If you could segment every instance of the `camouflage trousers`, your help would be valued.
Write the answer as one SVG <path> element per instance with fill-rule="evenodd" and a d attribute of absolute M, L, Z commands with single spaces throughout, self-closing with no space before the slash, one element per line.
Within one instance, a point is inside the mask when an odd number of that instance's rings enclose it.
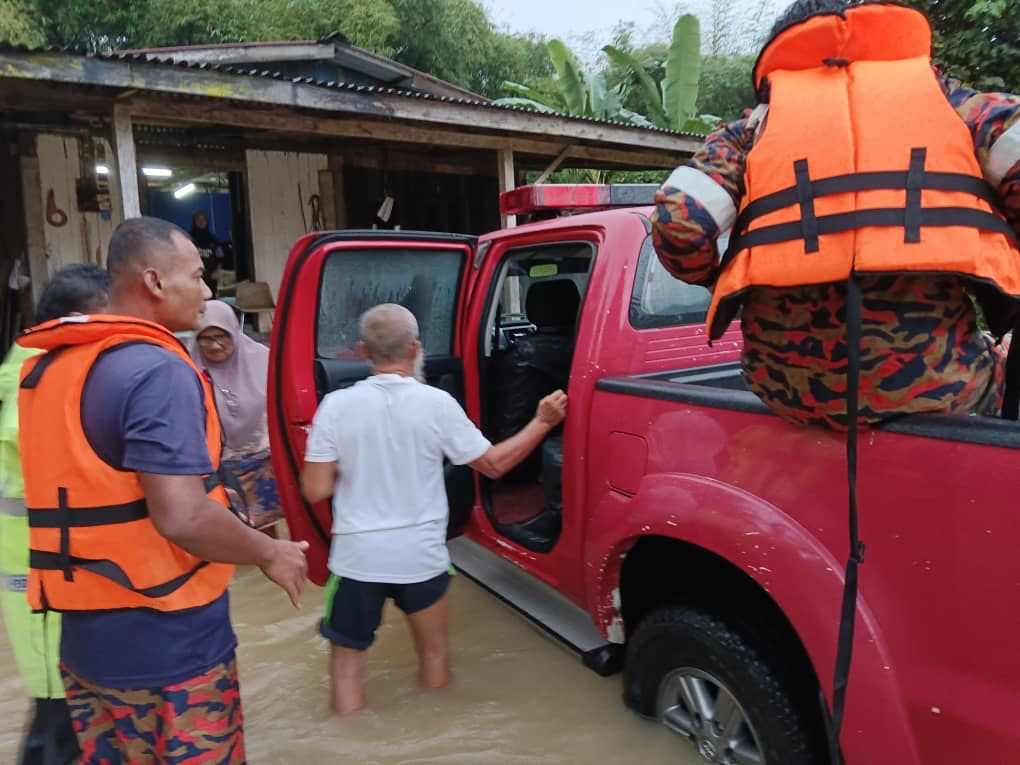
<path fill-rule="evenodd" d="M 138 689 L 120 689 L 97 686 L 61 667 L 71 716 L 82 752 L 81 765 L 125 765 L 139 763 L 157 763 L 169 765 L 243 765 L 245 758 L 242 709 L 235 657 L 221 664 L 203 674 L 180 683 L 163 687 Z"/>

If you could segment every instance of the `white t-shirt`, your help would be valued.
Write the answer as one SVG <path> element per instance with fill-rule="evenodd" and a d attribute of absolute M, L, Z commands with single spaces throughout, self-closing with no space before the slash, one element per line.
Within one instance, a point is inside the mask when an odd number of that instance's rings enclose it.
<path fill-rule="evenodd" d="M 480 458 L 491 446 L 453 397 L 441 390 L 393 373 L 369 377 L 349 388 L 326 395 L 316 412 L 305 455 L 307 462 L 337 462 L 339 474 L 333 500 L 333 522 L 329 569 L 336 575 L 369 582 L 410 583 L 428 580 L 448 570 L 449 558 L 445 542 L 448 508 L 443 471 L 443 457 L 460 466 Z"/>

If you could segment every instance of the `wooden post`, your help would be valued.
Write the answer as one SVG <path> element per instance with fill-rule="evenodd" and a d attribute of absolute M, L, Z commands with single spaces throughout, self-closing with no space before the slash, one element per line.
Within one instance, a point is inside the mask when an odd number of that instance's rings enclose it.
<path fill-rule="evenodd" d="M 318 170 L 319 205 L 321 229 L 326 230 L 336 230 L 335 217 L 336 219 L 334 177 L 331 169 Z"/>
<path fill-rule="evenodd" d="M 515 189 L 515 177 L 514 154 L 512 149 L 499 149 L 498 155 L 499 194 Z M 502 304 L 505 310 L 515 313 L 522 313 L 523 307 L 521 298 L 520 279 L 516 277 L 505 277 L 503 285 Z M 517 226 L 517 219 L 515 215 L 505 215 L 501 214 L 501 228 L 511 228 Z"/>
<path fill-rule="evenodd" d="M 45 224 L 45 212 L 42 199 L 43 195 L 40 177 L 39 160 L 34 151 L 32 156 L 22 155 L 20 159 L 20 170 L 25 221 L 27 262 L 31 284 L 32 306 L 37 305 L 40 294 L 48 282 L 48 268 L 44 228 Z"/>
<path fill-rule="evenodd" d="M 344 156 L 335 154 L 330 154 L 328 160 L 328 166 L 332 176 L 334 208 L 334 221 L 332 227 L 339 230 L 349 228 L 349 214 L 346 200 L 344 168 Z"/>
<path fill-rule="evenodd" d="M 513 190 L 515 186 L 514 153 L 512 149 L 499 149 L 497 154 L 498 162 L 499 194 Z M 501 228 L 506 228 L 515 227 L 517 224 L 515 215 L 501 215 Z"/>
<path fill-rule="evenodd" d="M 115 168 L 122 205 L 122 213 L 123 219 L 141 216 L 137 163 L 132 121 L 129 104 L 119 103 L 114 105 L 114 136 Z"/>

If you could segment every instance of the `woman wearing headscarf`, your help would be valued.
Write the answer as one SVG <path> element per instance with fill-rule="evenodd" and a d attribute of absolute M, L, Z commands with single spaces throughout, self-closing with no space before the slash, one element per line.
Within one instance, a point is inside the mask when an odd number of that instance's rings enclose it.
<path fill-rule="evenodd" d="M 189 350 L 195 362 L 210 377 L 222 426 L 224 443 L 223 466 L 239 479 L 252 523 L 257 527 L 265 527 L 281 518 L 280 501 L 270 460 L 266 401 L 269 353 L 268 348 L 243 334 L 234 310 L 224 302 L 212 300 L 206 303 L 206 310 Z"/>

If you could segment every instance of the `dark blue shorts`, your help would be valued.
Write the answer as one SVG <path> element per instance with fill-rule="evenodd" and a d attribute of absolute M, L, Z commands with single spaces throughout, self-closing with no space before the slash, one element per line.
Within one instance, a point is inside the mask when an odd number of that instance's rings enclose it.
<path fill-rule="evenodd" d="M 331 575 L 326 587 L 326 613 L 320 624 L 320 634 L 336 645 L 359 650 L 366 650 L 374 640 L 376 631 L 381 622 L 383 607 L 387 598 L 392 598 L 400 609 L 408 616 L 436 604 L 448 590 L 451 575 L 446 572 L 424 582 L 405 584 L 394 584 L 367 582 Z"/>

